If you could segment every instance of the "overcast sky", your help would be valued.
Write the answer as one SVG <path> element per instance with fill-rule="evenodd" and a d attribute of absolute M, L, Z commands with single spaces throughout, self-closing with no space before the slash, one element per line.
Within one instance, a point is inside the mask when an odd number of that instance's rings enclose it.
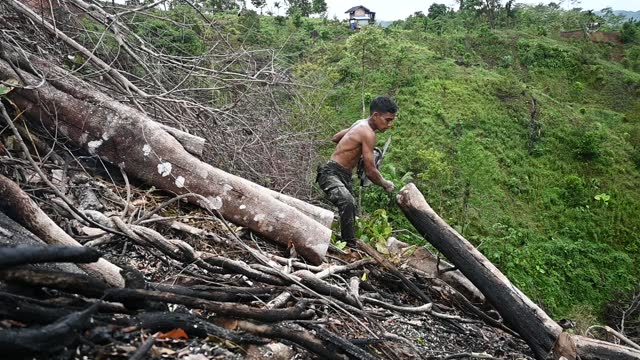
<path fill-rule="evenodd" d="M 417 11 L 423 11 L 425 14 L 433 1 L 407 0 L 326 0 L 328 8 L 328 17 L 332 18 L 336 16 L 340 19 L 344 19 L 348 16 L 344 12 L 353 6 L 362 5 L 375 12 L 377 20 L 393 20 L 404 19 Z M 583 0 L 575 5 L 569 5 L 564 1 L 563 8 L 581 7 L 585 9 L 599 10 L 606 7 L 610 7 L 616 10 L 623 10 L 636 11 L 640 10 L 640 1 L 636 0 Z M 529 0 L 516 0 L 517 3 L 537 4 L 542 3 L 546 4 L 551 1 Z M 443 3 L 451 7 L 457 7 L 455 0 L 434 1 L 438 3 Z M 560 2 L 560 0 L 556 0 L 555 2 Z"/>

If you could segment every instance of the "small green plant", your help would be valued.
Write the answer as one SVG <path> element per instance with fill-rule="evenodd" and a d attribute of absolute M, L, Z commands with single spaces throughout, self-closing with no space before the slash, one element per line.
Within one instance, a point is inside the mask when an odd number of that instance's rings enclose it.
<path fill-rule="evenodd" d="M 19 85 L 19 81 L 15 79 L 10 79 L 6 81 L 5 80 L 4 84 L 0 84 L 0 96 L 3 96 L 9 93 L 15 87 Z"/>
<path fill-rule="evenodd" d="M 378 209 L 369 216 L 356 219 L 356 234 L 361 240 L 374 245 L 379 252 L 386 254 L 388 253 L 386 246 L 386 241 L 391 235 L 393 230 L 388 219 L 386 210 L 382 209 Z"/>
<path fill-rule="evenodd" d="M 640 148 L 636 148 L 632 154 L 632 160 L 634 163 L 637 169 L 640 169 Z"/>
<path fill-rule="evenodd" d="M 346 247 L 347 243 L 343 241 L 335 241 L 334 244 L 339 250 L 343 250 Z"/>
<path fill-rule="evenodd" d="M 571 88 L 571 94 L 574 100 L 580 101 L 584 97 L 585 91 L 585 84 L 579 81 L 575 81 L 577 82 L 574 82 Z M 582 114 L 584 114 L 583 109 L 582 107 L 580 110 Z"/>
<path fill-rule="evenodd" d="M 572 207 L 576 207 L 581 206 L 585 204 L 588 198 L 585 183 L 583 179 L 574 175 L 572 175 L 565 178 L 563 182 L 563 199 L 567 206 Z"/>
<path fill-rule="evenodd" d="M 601 193 L 594 196 L 594 199 L 597 201 L 602 203 L 606 206 L 608 206 L 611 196 L 605 193 Z"/>

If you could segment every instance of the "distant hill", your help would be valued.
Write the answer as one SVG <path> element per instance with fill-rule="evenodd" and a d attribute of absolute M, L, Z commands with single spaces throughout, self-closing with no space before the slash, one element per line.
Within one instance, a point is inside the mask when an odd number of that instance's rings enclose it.
<path fill-rule="evenodd" d="M 626 17 L 628 19 L 640 20 L 640 11 L 636 11 L 618 10 L 613 10 L 613 13 L 617 15 L 622 15 Z M 601 11 L 594 12 L 598 15 L 602 15 Z"/>
<path fill-rule="evenodd" d="M 614 10 L 614 13 L 623 15 L 627 18 L 631 19 L 640 20 L 640 11 L 632 11 L 618 10 Z"/>

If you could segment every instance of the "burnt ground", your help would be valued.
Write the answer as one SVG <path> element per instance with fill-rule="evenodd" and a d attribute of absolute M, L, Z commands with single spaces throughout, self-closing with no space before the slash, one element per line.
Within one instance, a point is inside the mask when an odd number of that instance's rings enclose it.
<path fill-rule="evenodd" d="M 40 330 L 63 319 L 57 311 L 65 310 L 64 314 L 78 313 L 103 300 L 104 305 L 74 331 L 64 332 L 63 340 L 8 357 L 46 359 L 128 359 L 139 353 L 146 359 L 198 359 L 327 358 L 293 337 L 292 333 L 306 333 L 338 358 L 438 359 L 479 357 L 506 359 L 531 359 L 532 355 L 523 341 L 501 330 L 484 323 L 417 274 L 403 270 L 403 274 L 433 299 L 433 310 L 416 313 L 385 309 L 371 304 L 353 306 L 337 294 L 325 293 L 324 299 L 294 283 L 271 284 L 263 282 L 254 274 L 247 276 L 243 269 L 214 266 L 207 268 L 171 258 L 153 245 L 145 246 L 123 237 L 101 233 L 57 208 L 45 193 L 38 193 L 38 182 L 22 184 L 58 224 L 86 245 L 93 246 L 108 260 L 126 269 L 127 286 L 171 294 L 190 289 L 200 291 L 188 297 L 260 309 L 269 308 L 280 294 L 288 291 L 292 296 L 278 308 L 311 310 L 310 315 L 299 319 L 263 321 L 225 313 L 184 301 L 132 299 L 117 301 L 109 297 L 107 288 L 89 296 L 85 290 L 55 285 L 43 286 L 24 276 L 2 281 L 1 299 L 5 302 L 0 331 Z M 223 221 L 187 204 L 176 203 L 159 212 L 162 219 L 178 220 L 204 232 L 198 236 L 171 228 L 164 220 L 145 224 L 168 239 L 185 242 L 196 251 L 235 261 L 266 274 L 269 270 L 259 264 L 250 252 L 238 245 L 239 240 L 249 248 L 273 259 L 288 259 L 288 250 L 263 240 L 243 228 L 225 227 Z M 406 289 L 400 280 L 372 260 L 362 251 L 346 253 L 334 248 L 321 268 L 305 265 L 303 260 L 287 269 L 286 262 L 271 261 L 272 270 L 292 274 L 305 267 L 315 274 L 321 269 L 360 262 L 362 266 L 335 274 L 322 280 L 336 289 L 351 291 L 350 279 L 359 279 L 359 297 L 375 298 L 388 304 L 409 308 L 425 304 Z M 100 178 L 88 178 L 84 175 L 70 179 L 69 195 L 79 207 L 115 216 L 122 210 L 111 201 L 127 191 Z M 133 188 L 132 205 L 145 208 L 129 222 L 171 198 L 165 194 Z M 50 320 L 35 321 L 18 306 L 9 309 L 11 296 L 25 302 L 42 306 L 36 313 Z M 243 323 L 280 329 L 265 335 Z M 159 289 L 160 285 L 181 286 L 177 289 Z M 236 295 L 223 299 L 220 294 L 227 291 Z M 72 179 L 84 182 L 78 186 Z M 345 343 L 353 345 L 356 350 L 350 349 Z"/>

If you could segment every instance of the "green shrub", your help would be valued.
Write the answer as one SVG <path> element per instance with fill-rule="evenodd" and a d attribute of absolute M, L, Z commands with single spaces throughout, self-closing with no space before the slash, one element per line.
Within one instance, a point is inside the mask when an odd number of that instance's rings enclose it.
<path fill-rule="evenodd" d="M 585 85 L 581 82 L 577 81 L 573 83 L 571 90 L 571 95 L 574 100 L 578 101 L 583 100 L 583 99 L 585 92 Z M 580 109 L 582 113 L 582 111 L 584 109 Z"/>
<path fill-rule="evenodd" d="M 567 206 L 572 207 L 576 207 L 584 205 L 589 201 L 589 197 L 584 180 L 580 177 L 573 175 L 564 178 L 562 188 L 563 189 L 562 196 L 563 200 Z"/>
<path fill-rule="evenodd" d="M 639 148 L 635 148 L 633 152 L 632 153 L 632 160 L 635 165 L 637 169 L 640 169 L 640 146 Z"/>
<path fill-rule="evenodd" d="M 623 24 L 620 34 L 622 42 L 629 44 L 637 43 L 639 41 L 640 37 L 637 24 L 633 20 L 629 20 Z"/>
<path fill-rule="evenodd" d="M 596 126 L 595 128 L 587 129 L 585 127 L 581 127 L 575 130 L 573 134 L 573 153 L 579 158 L 583 160 L 592 160 L 597 158 L 602 154 L 605 138 L 604 132 L 600 126 Z"/>
<path fill-rule="evenodd" d="M 387 216 L 387 212 L 383 209 L 378 209 L 369 215 L 357 218 L 356 225 L 356 236 L 363 241 L 371 244 L 378 249 L 384 248 L 386 245 L 386 241 L 391 235 L 393 230 Z"/>
<path fill-rule="evenodd" d="M 501 238 L 485 238 L 483 253 L 503 271 L 524 293 L 533 298 L 542 299 L 543 305 L 549 314 L 557 317 L 568 314 L 573 304 L 592 304 L 599 309 L 618 292 L 624 289 L 630 290 L 634 286 L 636 273 L 633 260 L 628 255 L 614 249 L 608 245 L 577 239 L 560 238 L 542 239 L 524 230 L 507 228 Z"/>
<path fill-rule="evenodd" d="M 575 65 L 575 58 L 564 48 L 544 42 L 532 42 L 525 40 L 520 40 L 517 44 L 517 48 L 521 63 L 527 66 L 536 68 L 559 69 L 570 71 Z"/>
<path fill-rule="evenodd" d="M 640 72 L 640 45 L 635 45 L 630 47 L 625 50 L 625 55 L 623 63 L 626 67 L 636 72 Z"/>
<path fill-rule="evenodd" d="M 141 37 L 145 39 L 153 39 L 154 46 L 165 53 L 173 55 L 193 56 L 200 55 L 205 51 L 206 46 L 203 38 L 199 33 L 201 30 L 199 25 L 200 21 L 196 20 L 196 16 L 190 8 L 182 6 L 177 6 L 171 13 L 172 17 L 177 17 L 182 13 L 187 19 L 182 18 L 178 19 L 182 22 L 190 21 L 191 25 L 180 26 L 175 23 L 155 18 L 144 18 L 145 20 L 136 23 L 135 32 Z"/>

